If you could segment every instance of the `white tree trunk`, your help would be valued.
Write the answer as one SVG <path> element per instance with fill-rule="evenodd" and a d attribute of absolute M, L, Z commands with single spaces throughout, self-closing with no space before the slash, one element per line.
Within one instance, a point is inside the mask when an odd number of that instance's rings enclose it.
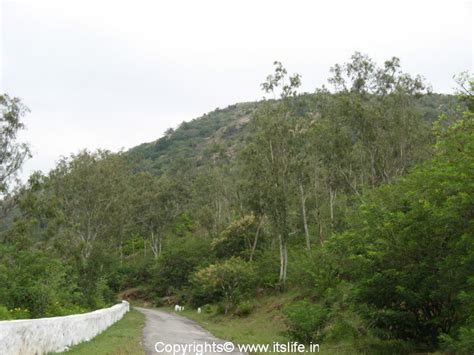
<path fill-rule="evenodd" d="M 282 288 L 283 289 L 285 289 L 286 284 L 287 272 L 287 268 L 288 258 L 287 253 L 286 242 L 283 238 L 281 234 L 279 235 L 280 257 L 280 268 L 279 281 Z"/>
<path fill-rule="evenodd" d="M 300 179 L 299 184 L 300 195 L 302 214 L 303 222 L 305 235 L 306 245 L 307 249 L 310 250 L 311 249 L 311 245 L 308 227 L 306 211 L 305 200 L 306 200 L 304 192 L 303 182 Z"/>

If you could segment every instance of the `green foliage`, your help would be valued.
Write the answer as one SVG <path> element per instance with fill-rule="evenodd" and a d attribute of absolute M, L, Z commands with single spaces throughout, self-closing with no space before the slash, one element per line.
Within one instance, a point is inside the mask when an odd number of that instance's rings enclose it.
<path fill-rule="evenodd" d="M 277 289 L 279 284 L 279 275 L 274 270 L 278 270 L 279 264 L 279 259 L 274 250 L 270 249 L 262 252 L 253 262 L 255 269 L 259 271 L 256 276 L 259 287 L 271 290 Z"/>
<path fill-rule="evenodd" d="M 8 320 L 12 319 L 12 316 L 9 310 L 5 306 L 1 305 L 0 306 L 0 320 Z"/>
<path fill-rule="evenodd" d="M 201 307 L 202 311 L 203 312 L 207 314 L 211 314 L 213 311 L 212 305 L 208 304 L 205 305 Z"/>
<path fill-rule="evenodd" d="M 25 308 L 16 307 L 12 309 L 11 308 L 10 313 L 13 319 L 28 319 L 31 317 L 30 314 L 29 310 Z"/>
<path fill-rule="evenodd" d="M 473 320 L 471 316 L 464 326 L 462 326 L 459 328 L 454 338 L 446 334 L 443 334 L 439 337 L 442 343 L 442 347 L 447 350 L 454 352 L 458 354 L 469 354 L 473 352 L 474 348 L 474 324 Z"/>
<path fill-rule="evenodd" d="M 211 246 L 212 249 L 218 258 L 228 258 L 233 256 L 245 258 L 250 258 L 254 253 L 257 247 L 261 248 L 262 243 L 258 244 L 255 239 L 258 238 L 259 229 L 258 222 L 254 215 L 247 215 L 230 224 L 219 236 L 212 241 Z"/>
<path fill-rule="evenodd" d="M 188 238 L 182 238 L 174 241 L 172 246 L 166 249 L 158 259 L 152 270 L 151 286 L 153 294 L 160 296 L 166 296 L 172 294 L 178 290 L 184 288 L 189 285 L 189 276 L 197 269 L 208 265 L 209 245 L 193 237 Z"/>
<path fill-rule="evenodd" d="M 472 310 L 472 302 L 462 302 L 460 295 L 473 292 L 470 281 L 474 267 L 473 241 L 474 181 L 474 122 L 472 117 L 468 116 L 450 127 L 445 136 L 437 142 L 437 156 L 394 184 L 382 187 L 366 195 L 358 213 L 354 218 L 349 232 L 334 239 L 332 248 L 336 250 L 342 246 L 354 262 L 343 265 L 343 273 L 349 278 L 357 280 L 357 302 L 369 305 L 364 313 L 378 336 L 384 339 L 396 339 L 417 343 L 420 349 L 437 349 L 440 333 L 453 334 L 463 326 Z"/>
<path fill-rule="evenodd" d="M 0 317 L 11 318 L 59 315 L 81 312 L 111 304 L 121 290 L 133 288 L 122 294 L 163 304 L 188 302 L 209 310 L 251 318 L 262 312 L 253 306 L 263 294 L 286 298 L 279 292 L 287 286 L 299 292 L 285 303 L 275 300 L 270 312 L 285 312 L 289 335 L 295 340 L 340 345 L 363 352 L 398 353 L 444 349 L 455 352 L 472 352 L 474 300 L 473 209 L 474 144 L 472 111 L 460 113 L 463 108 L 472 110 L 474 83 L 467 75 L 459 76 L 460 102 L 455 105 L 453 96 L 431 95 L 422 78 L 402 72 L 398 58 L 391 58 L 380 66 L 364 55 L 355 52 L 348 63 L 333 66 L 330 81 L 335 90 L 318 89 L 315 94 L 297 94 L 302 79 L 297 74 L 289 76 L 282 64 L 275 61 L 275 71 L 261 87 L 281 99 L 235 105 L 214 111 L 191 122 L 185 122 L 155 142 L 142 145 L 126 153 L 84 152 L 62 159 L 48 175 L 35 173 L 16 196 L 3 199 L 3 206 L 11 211 L 0 227 L 0 301 Z M 19 119 L 26 110 L 18 100 L 1 96 L 3 126 L 13 149 L 3 168 L 11 178 L 28 153 L 27 147 L 15 144 L 16 132 L 23 127 Z M 11 179 L 3 175 L 0 188 L 5 192 Z M 280 313 L 273 318 L 283 320 Z"/>
<path fill-rule="evenodd" d="M 68 273 L 68 269 L 58 260 L 45 255 L 42 251 L 19 251 L 14 254 L 9 249 L 3 248 L 0 251 L 0 268 L 4 270 L 3 277 L 4 281 L 0 287 L 0 297 L 5 306 L 12 312 L 13 318 L 19 318 L 40 317 L 56 315 L 61 307 L 67 306 L 76 301 L 73 296 L 75 287 L 74 283 L 70 279 Z"/>
<path fill-rule="evenodd" d="M 137 287 L 141 285 L 147 284 L 152 278 L 154 274 L 153 268 L 156 263 L 156 261 L 150 258 L 144 257 L 141 253 L 130 258 L 129 261 L 118 268 L 123 275 L 122 284 L 120 285 L 120 289 L 127 289 Z"/>
<path fill-rule="evenodd" d="M 289 258 L 292 265 L 289 271 L 290 285 L 299 289 L 309 297 L 314 297 L 321 298 L 327 290 L 337 287 L 340 281 L 338 277 L 338 271 L 341 261 L 336 259 L 330 254 L 326 248 L 316 248 L 309 252 L 301 248 L 292 248 Z"/>
<path fill-rule="evenodd" d="M 322 341 L 321 333 L 323 328 L 329 317 L 329 313 L 327 309 L 321 305 L 313 304 L 306 300 L 302 300 L 289 305 L 285 308 L 284 313 L 287 319 L 288 332 L 291 338 L 304 344 L 315 343 Z"/>
<path fill-rule="evenodd" d="M 192 292 L 192 302 L 196 305 L 222 301 L 223 309 L 226 314 L 237 306 L 239 302 L 249 296 L 255 285 L 255 271 L 252 264 L 246 262 L 239 258 L 233 257 L 228 260 L 211 265 L 197 271 L 191 276 Z"/>
<path fill-rule="evenodd" d="M 241 103 L 229 106 L 225 109 L 218 109 L 193 120 L 190 122 L 183 122 L 176 130 L 168 130 L 165 136 L 152 143 L 146 143 L 132 149 L 129 153 L 138 164 L 139 169 L 150 171 L 155 174 L 160 175 L 170 170 L 175 162 L 185 160 L 187 164 L 191 164 L 195 167 L 207 164 L 209 156 L 205 154 L 208 142 L 225 141 L 228 146 L 240 145 L 238 144 L 247 133 L 245 127 L 250 115 L 255 109 L 258 103 Z"/>
<path fill-rule="evenodd" d="M 246 300 L 239 303 L 235 311 L 235 314 L 241 317 L 243 317 L 247 316 L 253 311 L 254 307 L 253 303 L 251 301 L 247 300 Z"/>
<path fill-rule="evenodd" d="M 12 98 L 6 94 L 0 96 L 0 162 L 1 166 L 0 177 L 0 191 L 3 195 L 7 194 L 11 184 L 15 179 L 19 170 L 22 166 L 26 159 L 30 157 L 30 150 L 27 144 L 17 142 L 17 135 L 24 128 L 24 124 L 20 120 L 29 109 L 23 105 L 20 99 L 14 97 Z"/>

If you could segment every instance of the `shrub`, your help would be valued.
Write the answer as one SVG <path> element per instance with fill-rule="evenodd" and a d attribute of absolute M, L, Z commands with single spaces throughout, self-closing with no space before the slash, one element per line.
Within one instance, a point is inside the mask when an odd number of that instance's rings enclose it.
<path fill-rule="evenodd" d="M 200 308 L 203 310 L 201 311 L 207 314 L 211 314 L 213 312 L 213 308 L 212 305 L 208 304 L 207 304 Z"/>
<path fill-rule="evenodd" d="M 62 263 L 58 260 L 45 255 L 42 251 L 21 251 L 15 252 L 11 251 L 7 254 L 0 254 L 0 266 L 5 265 L 9 266 L 3 268 L 3 281 L 0 287 L 0 299 L 10 310 L 15 309 L 28 310 L 28 314 L 25 312 L 14 312 L 13 317 L 29 318 L 30 316 L 34 318 L 51 315 L 49 312 L 56 302 L 67 296 L 65 290 L 69 290 L 66 279 L 66 269 Z"/>
<path fill-rule="evenodd" d="M 0 305 L 0 320 L 8 320 L 12 319 L 12 315 L 11 314 L 7 308 L 6 306 Z"/>
<path fill-rule="evenodd" d="M 458 339 L 454 339 L 450 337 L 446 336 L 441 336 L 441 340 L 443 341 L 445 347 L 449 350 L 459 354 L 470 354 L 474 353 L 474 324 L 469 326 L 461 327 L 458 335 Z"/>
<path fill-rule="evenodd" d="M 289 254 L 291 266 L 288 271 L 288 279 L 291 285 L 300 290 L 303 294 L 309 298 L 313 297 L 320 298 L 330 289 L 337 287 L 339 280 L 337 273 L 341 261 L 332 257 L 325 248 L 321 248 L 317 247 L 312 250 L 309 255 L 306 249 L 298 248 L 289 249 Z"/>
<path fill-rule="evenodd" d="M 58 306 L 57 310 L 53 313 L 51 314 L 54 315 L 65 316 L 69 315 L 85 313 L 91 310 L 85 308 L 78 305 L 70 304 L 66 304 L 68 305 L 62 305 Z"/>
<path fill-rule="evenodd" d="M 175 293 L 179 290 L 189 285 L 189 275 L 193 272 L 200 266 L 208 265 L 206 254 L 209 255 L 208 249 L 209 245 L 195 238 L 179 238 L 176 244 L 168 246 L 158 260 L 152 270 L 152 291 L 155 296 L 167 296 Z"/>
<path fill-rule="evenodd" d="M 157 307 L 163 307 L 165 305 L 162 298 L 160 297 L 156 297 L 154 300 L 154 306 Z"/>
<path fill-rule="evenodd" d="M 235 314 L 241 317 L 243 317 L 247 316 L 253 311 L 254 307 L 254 305 L 249 301 L 244 301 L 238 304 Z"/>
<path fill-rule="evenodd" d="M 134 288 L 144 284 L 149 283 L 152 278 L 152 270 L 155 264 L 155 260 L 151 258 L 146 258 L 141 254 L 129 258 L 131 262 L 125 264 L 121 267 L 125 275 L 123 280 L 122 289 Z"/>
<path fill-rule="evenodd" d="M 28 319 L 30 318 L 30 314 L 29 310 L 24 308 L 17 307 L 10 310 L 10 313 L 13 319 Z"/>
<path fill-rule="evenodd" d="M 459 298 L 464 301 L 468 301 L 470 303 L 468 307 L 464 307 L 469 316 L 467 320 L 463 325 L 451 332 L 453 334 L 441 334 L 440 339 L 444 348 L 455 353 L 464 354 L 470 354 L 474 353 L 474 309 L 473 304 L 474 298 L 474 294 L 463 293 Z"/>
<path fill-rule="evenodd" d="M 279 283 L 278 277 L 279 261 L 278 255 L 272 250 L 267 250 L 259 255 L 254 262 L 255 268 L 258 272 L 257 278 L 257 282 L 259 286 L 267 289 L 274 289 Z"/>
<path fill-rule="evenodd" d="M 238 258 L 232 258 L 223 262 L 211 265 L 194 273 L 191 277 L 192 291 L 192 301 L 194 305 L 206 303 L 218 302 L 222 301 L 224 306 L 224 313 L 228 313 L 229 310 L 234 309 L 239 302 L 247 297 L 255 285 L 256 280 L 253 265 Z"/>
<path fill-rule="evenodd" d="M 326 323 L 329 317 L 329 311 L 323 306 L 311 303 L 306 300 L 302 300 L 289 305 L 283 310 L 286 317 L 286 321 L 289 336 L 294 340 L 307 344 L 320 342 L 322 339 L 322 330 Z"/>

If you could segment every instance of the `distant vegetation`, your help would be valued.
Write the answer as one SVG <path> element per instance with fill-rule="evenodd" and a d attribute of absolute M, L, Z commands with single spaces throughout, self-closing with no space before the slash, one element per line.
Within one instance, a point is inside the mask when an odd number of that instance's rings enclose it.
<path fill-rule="evenodd" d="M 27 184 L 4 197 L 5 216 L 0 239 L 0 317 L 8 318 L 48 316 L 89 310 L 114 302 L 119 292 L 159 305 L 184 303 L 230 317 L 246 317 L 256 312 L 254 300 L 264 296 L 283 300 L 276 310 L 286 326 L 286 336 L 298 341 L 347 346 L 364 353 L 400 353 L 445 350 L 460 353 L 474 352 L 474 112 L 474 81 L 467 74 L 458 77 L 460 91 L 457 96 L 433 94 L 423 79 L 403 72 L 396 57 L 379 66 L 365 55 L 356 52 L 347 63 L 333 66 L 328 85 L 311 94 L 299 94 L 300 75 L 289 75 L 280 62 L 275 62 L 275 71 L 261 86 L 273 98 L 254 103 L 242 103 L 219 109 L 169 131 L 160 139 L 120 153 L 84 151 L 61 160 L 49 174 L 34 173 Z"/>

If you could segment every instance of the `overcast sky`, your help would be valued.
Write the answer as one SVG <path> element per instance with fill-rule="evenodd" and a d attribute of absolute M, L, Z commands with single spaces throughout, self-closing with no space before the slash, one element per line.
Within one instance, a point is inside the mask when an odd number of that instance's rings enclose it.
<path fill-rule="evenodd" d="M 53 167 L 59 156 L 77 152 L 81 148 L 105 148 L 115 151 L 158 139 L 166 129 L 219 107 L 225 107 L 236 102 L 257 100 L 263 96 L 258 86 L 272 70 L 272 62 L 280 59 L 290 72 L 302 73 L 304 91 L 312 91 L 327 81 L 330 65 L 347 61 L 354 50 L 366 53 L 379 63 L 393 56 L 398 56 L 406 72 L 423 75 L 437 92 L 452 93 L 454 88 L 453 75 L 473 68 L 473 10 L 471 1 L 302 1 L 222 0 L 218 1 L 100 0 L 1 0 L 0 91 L 20 98 L 32 111 L 24 118 L 28 129 L 21 137 L 32 145 L 34 156 L 24 167 L 23 177 L 38 169 L 46 171 Z"/>

